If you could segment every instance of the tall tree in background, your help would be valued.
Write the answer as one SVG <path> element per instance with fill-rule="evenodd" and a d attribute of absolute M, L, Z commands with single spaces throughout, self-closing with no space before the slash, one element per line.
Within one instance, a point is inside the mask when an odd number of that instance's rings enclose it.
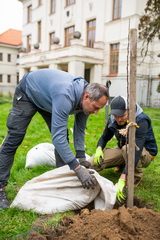
<path fill-rule="evenodd" d="M 149 43 L 151 43 L 155 37 L 158 37 L 160 41 L 160 0 L 148 0 L 146 4 L 146 8 L 144 9 L 145 13 L 145 14 L 141 16 L 139 25 L 138 30 L 139 28 L 139 39 L 143 41 L 141 53 L 144 59 L 147 54 L 149 45 Z M 160 57 L 160 54 L 159 55 Z"/>

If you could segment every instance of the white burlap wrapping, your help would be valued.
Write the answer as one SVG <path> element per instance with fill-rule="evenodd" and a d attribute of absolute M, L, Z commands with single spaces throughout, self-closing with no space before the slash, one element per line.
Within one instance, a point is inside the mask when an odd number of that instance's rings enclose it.
<path fill-rule="evenodd" d="M 54 167 L 56 166 L 55 154 L 54 153 L 55 148 L 53 144 L 49 143 L 40 143 L 29 150 L 26 156 L 26 161 L 25 168 L 31 168 L 38 165 L 42 165 Z"/>
<path fill-rule="evenodd" d="M 50 214 L 58 212 L 81 209 L 94 200 L 96 210 L 97 209 L 108 210 L 112 210 L 116 200 L 116 186 L 112 182 L 101 176 L 97 172 L 93 170 L 96 178 L 98 183 L 94 190 L 92 189 L 84 189 L 81 183 L 74 172 L 66 165 L 62 167 L 49 171 L 39 176 L 34 178 L 26 183 L 20 190 L 11 205 L 11 207 L 17 207 L 21 209 L 28 210 L 32 210 L 38 213 L 45 214 Z"/>
<path fill-rule="evenodd" d="M 29 150 L 26 156 L 26 161 L 25 168 L 32 168 L 36 166 L 41 165 L 47 166 L 54 167 L 56 166 L 55 151 L 54 153 L 55 148 L 53 144 L 49 143 L 41 143 L 39 144 L 38 144 Z M 85 154 L 86 158 L 87 161 L 90 157 L 89 155 Z"/>

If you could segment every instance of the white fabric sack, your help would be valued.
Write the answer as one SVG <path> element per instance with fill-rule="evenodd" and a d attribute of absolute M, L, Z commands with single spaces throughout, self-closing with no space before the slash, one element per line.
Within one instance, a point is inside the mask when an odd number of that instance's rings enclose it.
<path fill-rule="evenodd" d="M 95 208 L 105 210 L 112 210 L 116 200 L 116 188 L 114 184 L 110 181 L 100 176 L 97 172 L 93 170 L 98 183 L 94 190 L 90 189 L 84 189 L 81 183 L 74 172 L 66 165 L 62 167 L 49 171 L 39 176 L 34 178 L 26 183 L 20 190 L 11 205 L 11 207 L 17 207 L 21 209 L 28 210 L 32 210 L 38 213 L 45 214 L 50 214 L 58 212 L 81 209 L 94 200 L 95 200 Z"/>
<path fill-rule="evenodd" d="M 53 144 L 49 143 L 40 143 L 29 150 L 26 156 L 26 161 L 25 168 L 30 168 L 34 167 L 38 165 L 50 166 L 51 167 L 56 167 L 55 153 L 54 152 L 55 148 Z M 86 154 L 86 159 L 87 161 L 90 157 L 90 156 Z"/>
<path fill-rule="evenodd" d="M 38 165 L 42 165 L 54 167 L 56 166 L 55 154 L 54 152 L 55 148 L 53 144 L 49 143 L 40 143 L 29 150 L 26 156 L 26 161 L 25 168 L 31 168 Z"/>

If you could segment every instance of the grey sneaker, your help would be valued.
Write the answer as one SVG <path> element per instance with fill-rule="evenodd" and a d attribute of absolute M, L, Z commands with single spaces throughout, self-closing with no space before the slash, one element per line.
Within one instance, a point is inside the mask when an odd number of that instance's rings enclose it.
<path fill-rule="evenodd" d="M 5 209 L 9 207 L 9 202 L 8 202 L 5 190 L 5 188 L 0 188 L 0 210 Z"/>

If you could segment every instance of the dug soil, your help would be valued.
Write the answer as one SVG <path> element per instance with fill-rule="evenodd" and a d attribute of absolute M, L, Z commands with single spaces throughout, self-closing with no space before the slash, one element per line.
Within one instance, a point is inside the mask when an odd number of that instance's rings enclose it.
<path fill-rule="evenodd" d="M 153 210 L 145 208 L 138 208 L 136 205 L 132 208 L 127 208 L 124 206 L 122 206 L 117 209 L 114 209 L 110 211 L 97 210 L 95 209 L 90 210 L 86 208 L 82 210 L 74 216 L 64 216 L 59 224 L 56 228 L 41 229 L 41 233 L 37 231 L 35 227 L 30 233 L 27 239 L 30 240 L 160 240 L 160 213 L 158 213 Z M 53 218 L 53 215 L 49 216 Z"/>

